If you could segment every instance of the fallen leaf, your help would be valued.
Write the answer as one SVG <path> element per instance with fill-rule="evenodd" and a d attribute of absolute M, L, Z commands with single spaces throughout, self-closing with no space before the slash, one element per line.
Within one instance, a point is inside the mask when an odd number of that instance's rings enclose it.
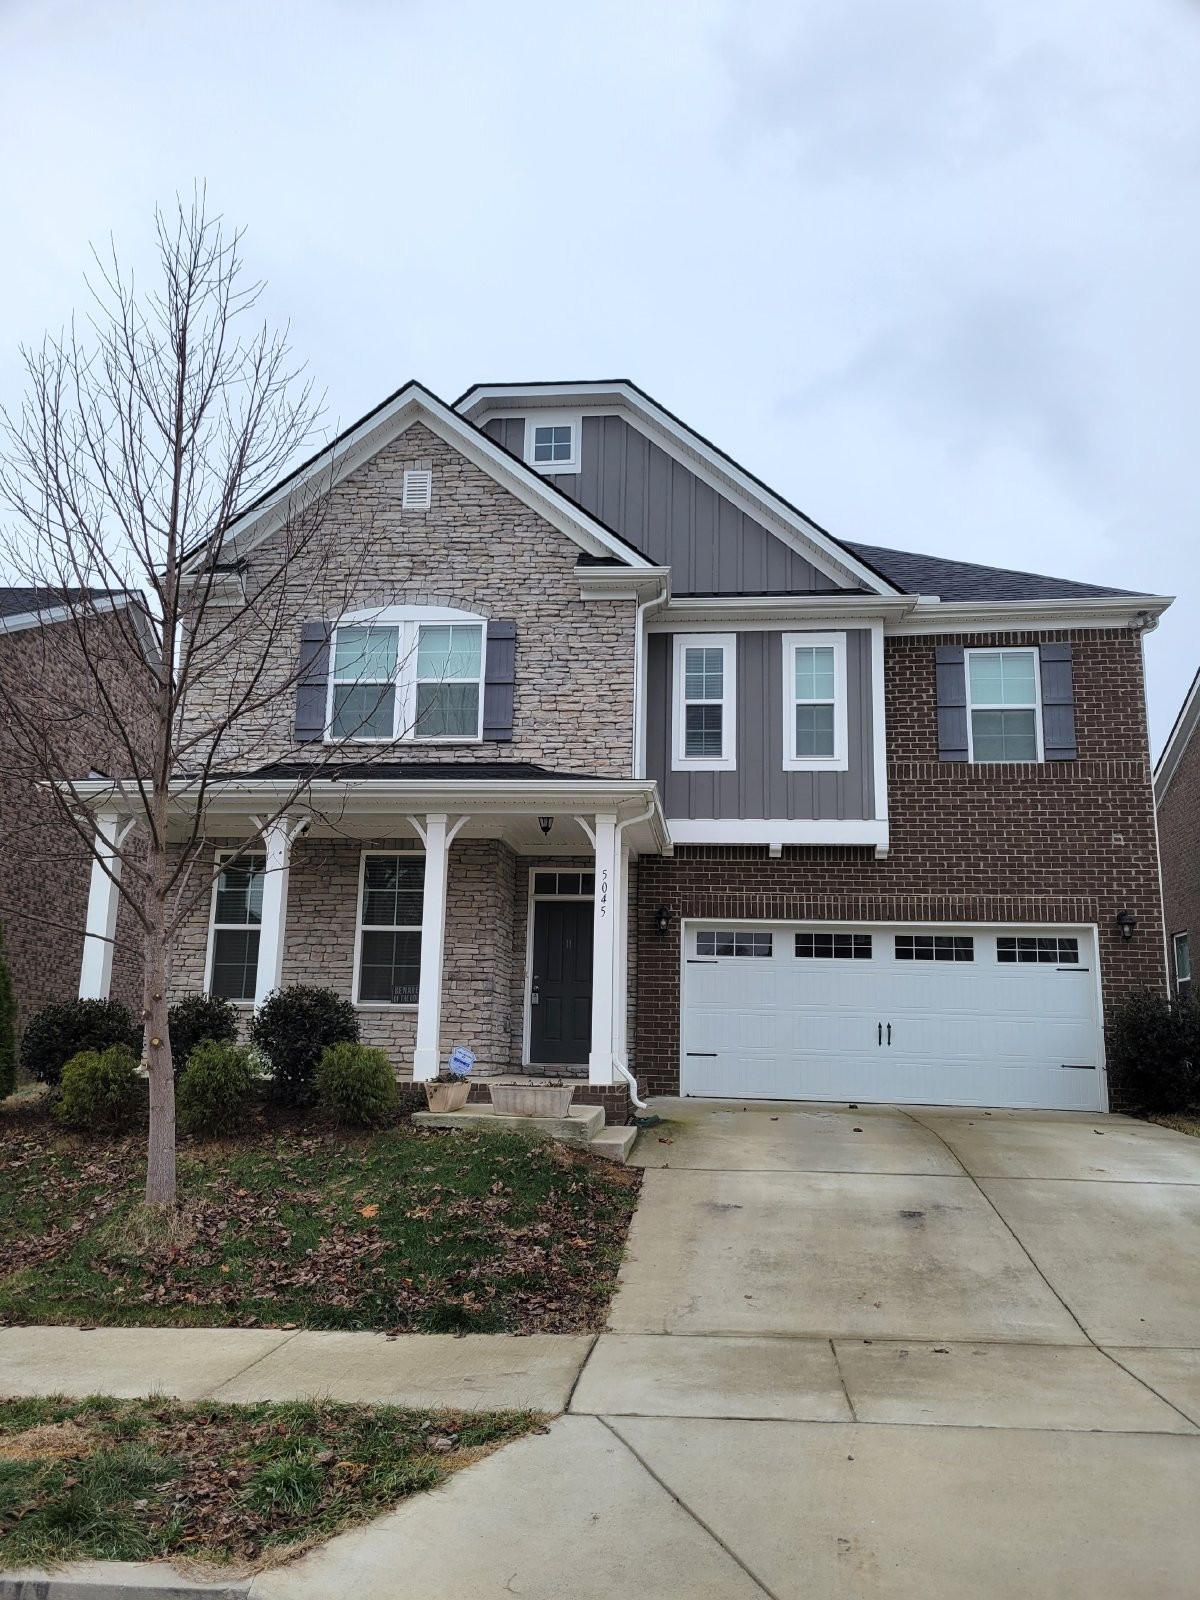
<path fill-rule="evenodd" d="M 366 1218 L 372 1218 L 378 1215 L 380 1208 L 378 1204 L 368 1204 L 360 1209 L 360 1215 Z"/>

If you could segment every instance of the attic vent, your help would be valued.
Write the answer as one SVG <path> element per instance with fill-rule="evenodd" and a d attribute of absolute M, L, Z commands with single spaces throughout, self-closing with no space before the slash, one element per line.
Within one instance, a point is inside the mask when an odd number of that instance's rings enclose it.
<path fill-rule="evenodd" d="M 403 473 L 402 509 L 421 510 L 429 509 L 431 505 L 432 483 L 432 472 L 428 470 L 409 469 Z"/>

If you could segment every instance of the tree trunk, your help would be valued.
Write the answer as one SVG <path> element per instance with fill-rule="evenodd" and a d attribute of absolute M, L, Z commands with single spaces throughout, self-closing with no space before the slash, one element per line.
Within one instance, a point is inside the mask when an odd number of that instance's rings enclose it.
<path fill-rule="evenodd" d="M 176 1199 L 175 1101 L 173 1059 L 168 1027 L 167 944 L 161 913 L 146 938 L 143 1018 L 144 1024 L 144 1048 L 149 1077 L 149 1137 L 145 1197 L 147 1205 L 173 1207 Z"/>

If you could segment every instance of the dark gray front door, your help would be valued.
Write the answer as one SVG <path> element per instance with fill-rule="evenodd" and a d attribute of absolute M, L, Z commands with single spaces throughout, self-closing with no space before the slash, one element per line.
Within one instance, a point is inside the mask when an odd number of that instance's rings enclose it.
<path fill-rule="evenodd" d="M 543 900 L 534 902 L 533 966 L 531 996 L 530 1062 L 566 1065 L 586 1062 L 590 1051 L 593 936 L 593 903 L 589 900 Z"/>

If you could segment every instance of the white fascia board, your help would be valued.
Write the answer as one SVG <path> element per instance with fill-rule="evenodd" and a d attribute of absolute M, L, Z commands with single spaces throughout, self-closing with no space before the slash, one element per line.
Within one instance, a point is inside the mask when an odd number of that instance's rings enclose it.
<path fill-rule="evenodd" d="M 653 631 L 686 630 L 700 623 L 720 625 L 735 624 L 754 627 L 785 627 L 800 622 L 852 624 L 891 623 L 909 616 L 917 602 L 914 596 L 889 597 L 830 591 L 826 596 L 782 596 L 672 597 L 649 627 Z"/>
<path fill-rule="evenodd" d="M 420 421 L 591 555 L 615 555 L 632 568 L 648 568 L 652 563 L 543 481 L 540 474 L 516 459 L 420 385 L 409 384 L 394 399 L 316 457 L 298 476 L 286 480 L 227 530 L 222 552 L 225 558 L 245 554 L 276 530 L 293 511 L 317 500 L 416 423 Z M 201 565 L 203 546 L 186 559 L 185 569 L 195 573 Z"/>
<path fill-rule="evenodd" d="M 77 609 L 69 605 L 53 607 L 38 611 L 11 615 L 0 619 L 0 634 L 12 633 L 45 626 L 49 626 L 76 618 L 85 621 L 92 617 L 108 614 L 127 608 L 131 603 L 131 596 L 90 599 L 81 603 Z"/>
<path fill-rule="evenodd" d="M 1129 596 L 1065 598 L 992 602 L 920 600 L 909 615 L 884 624 L 889 635 L 1051 630 L 1065 628 L 1130 628 L 1148 632 L 1173 601 L 1173 597 L 1142 595 Z"/>
<path fill-rule="evenodd" d="M 573 573 L 580 585 L 580 595 L 583 600 L 619 600 L 636 599 L 640 601 L 657 597 L 665 587 L 669 589 L 670 569 L 663 567 L 646 567 L 642 568 L 576 565 Z"/>
<path fill-rule="evenodd" d="M 688 819 L 667 818 L 667 826 L 673 844 L 800 846 L 840 845 L 869 847 L 885 852 L 889 847 L 889 825 L 885 819 L 854 820 L 850 819 L 805 820 L 773 819 Z"/>
<path fill-rule="evenodd" d="M 583 383 L 535 387 L 478 385 L 461 398 L 456 409 L 474 421 L 494 416 L 523 414 L 526 409 L 560 408 L 569 404 L 578 412 L 629 413 L 659 448 L 688 468 L 795 551 L 833 579 L 854 579 L 876 594 L 895 594 L 895 586 L 873 571 L 801 513 L 642 394 L 621 381 L 599 385 Z"/>
<path fill-rule="evenodd" d="M 1156 807 L 1161 805 L 1168 787 L 1191 740 L 1200 717 L 1200 672 L 1197 672 L 1155 768 L 1153 781 Z"/>

